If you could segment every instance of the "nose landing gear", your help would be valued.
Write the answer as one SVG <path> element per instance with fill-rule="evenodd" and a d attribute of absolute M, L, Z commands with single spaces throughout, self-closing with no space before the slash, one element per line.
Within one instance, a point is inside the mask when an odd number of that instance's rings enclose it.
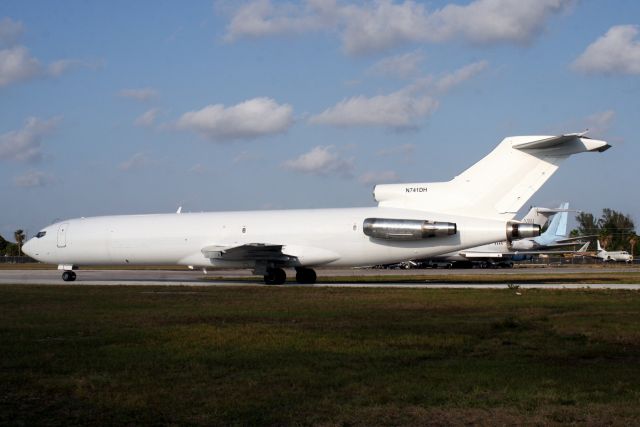
<path fill-rule="evenodd" d="M 65 271 L 62 273 L 62 277 L 63 281 L 67 282 L 71 282 L 76 280 L 76 273 L 72 271 Z"/>

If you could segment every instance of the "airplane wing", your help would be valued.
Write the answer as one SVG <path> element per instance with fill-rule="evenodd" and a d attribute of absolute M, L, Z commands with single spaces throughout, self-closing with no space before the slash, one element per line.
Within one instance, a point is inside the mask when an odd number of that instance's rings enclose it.
<path fill-rule="evenodd" d="M 315 247 L 262 243 L 247 243 L 239 245 L 211 245 L 203 248 L 201 251 L 204 256 L 212 260 L 218 260 L 242 262 L 253 261 L 257 263 L 271 262 L 289 266 L 308 265 L 322 265 L 337 260 L 340 256 L 332 251 Z"/>
<path fill-rule="evenodd" d="M 509 252 L 504 255 L 507 255 L 549 255 L 572 254 L 578 253 L 582 251 L 564 250 L 533 250 L 529 251 L 519 251 Z"/>
<path fill-rule="evenodd" d="M 581 249 L 577 251 L 565 250 L 539 250 L 521 251 L 499 252 L 471 252 L 463 251 L 458 254 L 462 256 L 471 260 L 475 259 L 486 258 L 508 258 L 512 256 L 523 255 L 554 255 L 567 254 L 584 253 L 584 249 Z"/>
<path fill-rule="evenodd" d="M 464 257 L 469 259 L 480 258 L 502 258 L 503 256 L 508 254 L 509 253 L 495 252 L 483 252 L 463 251 L 458 254 Z"/>
<path fill-rule="evenodd" d="M 597 237 L 597 235 L 588 235 L 586 236 L 569 237 L 567 238 L 559 239 L 554 242 L 554 245 L 579 244 L 584 242 L 585 240 L 589 240 L 595 237 Z"/>
<path fill-rule="evenodd" d="M 229 261 L 279 261 L 284 262 L 293 260 L 295 257 L 282 253 L 283 245 L 259 243 L 249 243 L 236 246 L 213 245 L 205 247 L 201 251 L 206 258 L 213 259 L 217 259 Z"/>

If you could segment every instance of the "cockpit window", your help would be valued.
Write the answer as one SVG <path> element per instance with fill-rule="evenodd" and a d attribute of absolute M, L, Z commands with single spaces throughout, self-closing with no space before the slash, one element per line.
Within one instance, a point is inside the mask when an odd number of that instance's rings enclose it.
<path fill-rule="evenodd" d="M 41 231 L 37 233 L 35 237 L 38 238 L 44 237 L 46 235 L 46 231 Z"/>

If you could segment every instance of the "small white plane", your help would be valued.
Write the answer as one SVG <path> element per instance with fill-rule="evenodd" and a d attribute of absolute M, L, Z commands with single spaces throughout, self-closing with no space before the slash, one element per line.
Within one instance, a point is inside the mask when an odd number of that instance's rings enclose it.
<path fill-rule="evenodd" d="M 392 263 L 428 257 L 501 240 L 509 240 L 540 235 L 540 226 L 511 220 L 519 209 L 551 176 L 566 157 L 583 152 L 602 152 L 611 147 L 607 142 L 588 138 L 583 133 L 557 136 L 527 136 L 507 137 L 488 155 L 449 182 L 377 185 L 373 191 L 378 207 L 331 209 L 232 212 L 105 216 L 65 220 L 46 227 L 24 245 L 23 251 L 37 260 L 58 265 L 64 281 L 76 280 L 74 269 L 82 265 L 181 265 L 198 267 L 251 268 L 269 284 L 283 284 L 286 279 L 285 267 L 296 268 L 296 280 L 301 283 L 315 283 L 315 266 L 361 266 Z"/>
<path fill-rule="evenodd" d="M 603 260 L 605 262 L 622 262 L 631 263 L 633 260 L 633 256 L 626 251 L 607 251 L 601 247 L 600 241 L 596 240 L 597 244 L 597 248 L 596 257 Z"/>

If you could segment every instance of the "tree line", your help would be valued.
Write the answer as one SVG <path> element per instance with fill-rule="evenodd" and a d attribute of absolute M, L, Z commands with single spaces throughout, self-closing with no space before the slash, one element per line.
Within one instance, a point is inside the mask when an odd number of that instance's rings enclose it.
<path fill-rule="evenodd" d="M 26 233 L 21 229 L 14 231 L 14 236 L 15 242 L 7 241 L 4 237 L 0 235 L 0 256 L 19 256 L 23 255 L 21 249 L 23 244 L 26 239 Z"/>
<path fill-rule="evenodd" d="M 571 231 L 571 236 L 592 235 L 597 236 L 603 247 L 609 250 L 626 250 L 631 252 L 635 255 L 640 253 L 640 240 L 635 231 L 635 225 L 630 216 L 616 211 L 612 209 L 604 208 L 600 218 L 596 218 L 593 214 L 586 212 L 579 213 L 575 218 L 578 224 L 577 228 Z"/>

